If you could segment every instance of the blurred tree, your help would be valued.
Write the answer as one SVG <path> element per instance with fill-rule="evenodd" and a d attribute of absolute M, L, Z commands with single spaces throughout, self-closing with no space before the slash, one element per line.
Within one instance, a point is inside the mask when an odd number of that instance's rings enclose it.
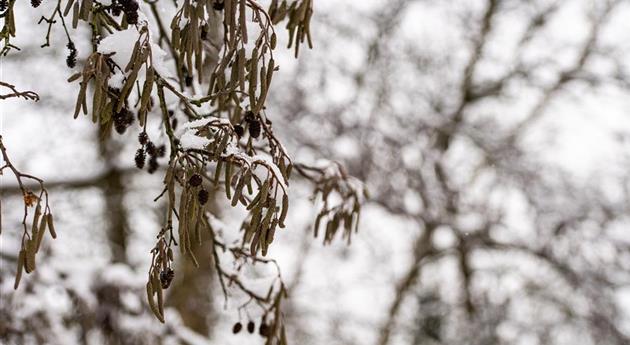
<path fill-rule="evenodd" d="M 283 136 L 290 137 L 299 152 L 314 152 L 346 163 L 349 173 L 369 183 L 372 204 L 384 210 L 373 236 L 390 255 L 408 255 L 406 270 L 377 268 L 385 262 L 401 262 L 376 256 L 367 274 L 385 285 L 391 271 L 397 275 L 385 313 L 374 312 L 373 322 L 379 322 L 373 343 L 514 344 L 628 344 L 630 333 L 618 297 L 629 282 L 628 266 L 629 246 L 619 231 L 627 223 L 628 201 L 627 147 L 615 142 L 616 132 L 609 133 L 610 143 L 622 155 L 593 172 L 593 178 L 583 180 L 560 160 L 549 130 L 550 124 L 570 132 L 578 112 L 589 101 L 600 102 L 594 112 L 614 112 L 603 95 L 628 96 L 628 44 L 616 33 L 630 14 L 626 1 L 470 1 L 436 2 L 402 0 L 364 4 L 330 4 L 319 9 L 315 37 L 335 37 L 314 42 L 321 49 L 301 59 L 286 93 L 274 96 L 274 110 L 282 113 Z M 429 292 L 435 286 L 443 308 L 440 315 L 411 297 L 421 292 Z M 397 218 L 418 229 L 409 235 L 391 231 Z M 388 249 L 389 236 L 404 236 L 412 245 Z M 347 316 L 345 327 L 372 333 L 355 318 Z M 352 342 L 329 340 L 333 343 L 365 343 L 371 336 Z M 628 129 L 614 128 L 626 137 Z M 345 283 L 346 288 L 367 283 Z"/>

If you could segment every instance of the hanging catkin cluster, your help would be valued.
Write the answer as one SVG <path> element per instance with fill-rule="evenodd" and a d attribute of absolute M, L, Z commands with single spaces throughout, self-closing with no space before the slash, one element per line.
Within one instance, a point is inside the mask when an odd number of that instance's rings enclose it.
<path fill-rule="evenodd" d="M 286 344 L 285 328 L 282 320 L 281 305 L 287 294 L 279 272 L 265 295 L 256 294 L 233 270 L 222 267 L 225 255 L 240 269 L 252 264 L 277 266 L 273 260 L 266 258 L 278 230 L 284 228 L 289 208 L 289 179 L 295 165 L 276 135 L 265 106 L 274 75 L 279 69 L 274 58 L 278 37 L 275 26 L 286 21 L 290 49 L 294 46 L 296 57 L 303 42 L 312 47 L 310 28 L 313 0 L 273 1 L 267 10 L 254 0 L 185 0 L 178 2 L 172 18 L 161 18 L 155 2 L 139 2 L 135 0 L 115 0 L 106 3 L 95 0 L 60 0 L 50 16 L 41 19 L 49 28 L 44 46 L 50 45 L 50 29 L 54 23 L 62 23 L 68 43 L 66 63 L 69 68 L 81 67 L 67 81 L 79 83 L 73 116 L 88 115 L 99 128 L 104 141 L 114 132 L 123 135 L 138 128 L 134 165 L 151 173 L 160 171 L 160 159 L 168 159 L 163 168 L 163 191 L 154 199 L 166 202 L 164 221 L 153 248 L 146 289 L 149 307 L 159 320 L 164 322 L 165 292 L 176 275 L 173 264 L 178 255 L 187 257 L 197 266 L 194 249 L 206 240 L 211 241 L 216 275 L 226 298 L 236 292 L 250 297 L 238 310 L 256 307 L 262 310 L 258 333 L 270 344 Z M 317 192 L 326 200 L 331 192 L 335 192 L 345 200 L 341 206 L 328 207 L 327 202 L 316 220 L 328 219 L 325 241 L 329 243 L 338 228 L 344 226 L 347 239 L 356 227 L 361 197 L 345 174 L 329 174 L 324 170 L 301 165 L 297 170 L 301 176 L 315 183 Z M 44 187 L 42 194 L 27 202 L 37 204 L 31 232 L 26 230 L 20 255 L 17 283 L 23 268 L 27 273 L 34 269 L 34 258 L 46 227 L 55 236 Z M 214 216 L 206 210 L 213 191 L 223 190 L 228 204 L 246 211 L 239 243 L 226 243 L 220 238 Z M 77 61 L 78 52 L 66 23 L 66 17 L 75 29 L 83 22 L 91 29 L 91 52 L 84 61 Z M 0 36 L 4 41 L 2 55 L 16 48 L 9 41 L 15 36 L 14 1 L 0 1 L 4 25 Z M 102 48 L 104 40 L 130 46 L 129 60 L 121 60 L 121 53 L 110 45 Z M 163 135 L 153 142 L 147 131 L 148 122 L 159 124 Z M 246 329 L 253 334 L 256 322 L 249 319 Z M 237 334 L 243 326 L 238 322 L 232 331 Z M 41 206 L 42 195 L 46 196 L 46 205 Z"/>

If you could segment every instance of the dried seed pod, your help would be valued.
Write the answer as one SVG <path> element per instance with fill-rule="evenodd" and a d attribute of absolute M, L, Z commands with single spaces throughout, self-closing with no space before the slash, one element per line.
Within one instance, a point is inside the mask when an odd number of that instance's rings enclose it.
<path fill-rule="evenodd" d="M 36 261 L 35 256 L 36 252 L 35 247 L 35 240 L 31 239 L 26 242 L 25 248 L 26 252 L 25 261 L 25 265 L 24 265 L 26 273 L 30 273 L 34 271 L 36 268 Z"/>
<path fill-rule="evenodd" d="M 113 4 L 112 11 L 113 12 L 111 12 L 114 17 L 117 17 L 121 15 L 122 11 L 122 7 L 118 4 Z"/>
<path fill-rule="evenodd" d="M 35 239 L 35 252 L 37 253 L 41 245 L 42 240 L 44 235 L 46 231 L 46 227 L 47 223 L 46 219 L 46 215 L 44 215 L 40 220 L 36 238 Z"/>
<path fill-rule="evenodd" d="M 73 42 L 71 40 L 67 45 L 68 51 L 69 49 L 69 54 L 66 59 L 66 63 L 69 68 L 74 68 L 76 65 L 77 51 Z"/>
<path fill-rule="evenodd" d="M 143 169 L 145 162 L 146 156 L 145 151 L 141 148 L 139 149 L 138 149 L 135 155 L 135 163 L 137 168 L 142 169 Z"/>
<path fill-rule="evenodd" d="M 222 11 L 224 9 L 225 5 L 223 1 L 221 1 L 215 0 L 213 4 L 213 9 L 217 11 Z"/>
<path fill-rule="evenodd" d="M 283 195 L 282 204 L 282 208 L 279 220 L 279 226 L 282 228 L 286 227 L 285 226 L 284 222 L 288 212 L 288 208 L 289 204 L 288 195 L 286 194 Z"/>
<path fill-rule="evenodd" d="M 260 325 L 259 330 L 259 334 L 264 337 L 269 337 L 270 333 L 270 327 L 264 322 L 263 321 Z"/>
<path fill-rule="evenodd" d="M 149 161 L 149 165 L 147 171 L 151 174 L 156 171 L 159 166 L 159 164 L 156 156 L 151 156 Z"/>
<path fill-rule="evenodd" d="M 244 176 L 239 179 L 237 184 L 235 188 L 234 195 L 233 195 L 231 204 L 234 208 L 238 202 L 242 194 L 242 192 L 246 178 Z"/>
<path fill-rule="evenodd" d="M 197 196 L 199 204 L 204 205 L 206 204 L 209 198 L 209 194 L 207 190 L 203 189 L 202 189 L 198 192 Z"/>
<path fill-rule="evenodd" d="M 235 125 L 234 128 L 234 130 L 238 137 L 241 138 L 244 134 L 244 128 L 240 125 Z"/>
<path fill-rule="evenodd" d="M 63 13 L 63 16 L 66 17 L 68 15 L 74 4 L 75 0 L 69 0 L 67 3 Z M 6 0 L 2 0 L 4 1 Z"/>
<path fill-rule="evenodd" d="M 17 263 L 17 272 L 14 284 L 14 289 L 17 289 L 19 285 L 22 276 L 22 272 L 24 268 L 24 264 L 26 259 L 26 252 L 23 248 L 19 253 Z"/>
<path fill-rule="evenodd" d="M 156 156 L 159 157 L 164 157 L 166 152 L 166 148 L 165 145 L 161 145 L 157 148 L 156 152 Z"/>
<path fill-rule="evenodd" d="M 249 321 L 247 325 L 247 329 L 250 334 L 254 334 L 253 333 L 255 330 L 255 323 L 253 321 Z"/>
<path fill-rule="evenodd" d="M 147 133 L 143 131 L 138 136 L 138 140 L 141 145 L 144 145 L 148 143 L 148 137 Z"/>
<path fill-rule="evenodd" d="M 80 6 L 78 2 L 75 2 L 72 9 L 73 13 L 72 22 L 72 28 L 75 29 L 77 28 L 80 15 L 79 13 L 80 9 Z"/>
<path fill-rule="evenodd" d="M 151 156 L 155 156 L 156 154 L 156 148 L 153 142 L 149 141 L 146 144 L 146 152 Z"/>
<path fill-rule="evenodd" d="M 251 111 L 247 111 L 245 115 L 245 121 L 250 122 L 255 120 L 256 118 L 253 112 L 250 110 Z"/>
<path fill-rule="evenodd" d="M 231 183 L 232 177 L 231 173 L 232 165 L 231 161 L 228 160 L 226 163 L 225 174 L 225 179 L 224 177 L 226 195 L 228 199 L 231 199 Z"/>
<path fill-rule="evenodd" d="M 41 204 L 38 204 L 36 207 L 33 218 L 32 225 L 32 229 L 31 231 L 33 235 L 34 238 L 36 234 L 38 229 L 39 228 L 37 228 L 40 216 L 41 216 Z"/>
<path fill-rule="evenodd" d="M 165 271 L 161 271 L 160 274 L 160 283 L 163 289 L 167 289 L 170 285 L 174 277 L 174 272 L 171 268 L 167 268 Z"/>
<path fill-rule="evenodd" d="M 190 178 L 189 177 L 188 184 L 193 187 L 197 187 L 201 185 L 202 183 L 202 179 L 201 175 L 197 174 L 193 174 Z"/>
<path fill-rule="evenodd" d="M 50 232 L 53 239 L 56 239 L 57 235 L 55 230 L 54 225 L 53 215 L 50 213 L 45 217 L 47 218 L 48 228 Z"/>
<path fill-rule="evenodd" d="M 133 114 L 127 109 L 123 107 L 120 111 L 113 114 L 114 128 L 119 134 L 123 134 L 129 126 L 133 123 L 134 119 Z"/>
<path fill-rule="evenodd" d="M 249 132 L 250 136 L 254 138 L 258 138 L 260 136 L 261 130 L 261 125 L 259 121 L 255 120 L 249 122 Z"/>
<path fill-rule="evenodd" d="M 273 34 L 272 32 L 270 44 L 271 48 L 271 49 L 275 49 L 276 48 L 277 38 L 275 31 Z"/>
<path fill-rule="evenodd" d="M 234 334 L 238 334 L 242 329 L 242 324 L 239 322 L 238 322 L 233 325 L 232 332 Z"/>
<path fill-rule="evenodd" d="M 137 24 L 138 20 L 138 13 L 137 13 L 139 6 L 136 0 L 118 0 L 122 7 L 122 10 L 125 14 L 127 23 L 130 24 Z"/>

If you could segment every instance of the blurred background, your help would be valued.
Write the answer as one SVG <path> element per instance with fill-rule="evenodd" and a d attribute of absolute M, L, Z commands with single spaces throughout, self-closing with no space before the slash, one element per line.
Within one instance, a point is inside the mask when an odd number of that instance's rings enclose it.
<path fill-rule="evenodd" d="M 283 309 L 290 344 L 388 345 L 403 344 L 479 344 L 549 345 L 630 344 L 630 169 L 630 0 L 395 0 L 343 1 L 319 0 L 314 3 L 313 31 L 314 49 L 302 49 L 297 60 L 279 44 L 277 58 L 280 67 L 269 95 L 266 112 L 293 159 L 299 162 L 337 161 L 367 186 L 371 196 L 363 205 L 359 229 L 350 246 L 340 239 L 325 247 L 312 233 L 317 206 L 311 199 L 311 186 L 298 178 L 290 182 L 292 203 L 287 228 L 278 234 L 268 256 L 277 260 L 290 295 Z M 46 0 L 35 10 L 26 1 L 16 6 L 18 37 L 12 42 L 23 50 L 1 57 L 0 80 L 40 94 L 40 102 L 12 99 L 0 101 L 1 134 L 14 164 L 22 171 L 44 178 L 49 189 L 58 238 L 44 242 L 36 273 L 24 277 L 18 291 L 13 290 L 22 214 L 22 197 L 11 174 L 1 175 L 2 231 L 0 238 L 0 343 L 11 344 L 263 344 L 258 334 L 231 334 L 232 324 L 244 316 L 225 304 L 208 257 L 200 250 L 202 267 L 195 270 L 187 260 L 178 260 L 178 273 L 167 297 L 166 325 L 160 324 L 147 309 L 144 285 L 163 205 L 152 201 L 162 191 L 162 173 L 151 175 L 134 167 L 137 127 L 104 143 L 88 117 L 71 118 L 78 86 L 65 81 L 74 72 L 65 66 L 66 42 L 58 24 L 52 32 L 53 47 L 42 48 L 48 26 L 36 22 L 58 4 Z M 225 231 L 238 232 L 243 216 L 229 207 L 222 196 L 217 196 L 212 212 L 224 223 Z M 89 30 L 83 27 L 72 32 L 81 65 L 90 50 Z M 159 139 L 158 123 L 151 132 Z M 146 2 L 140 8 L 150 18 Z"/>

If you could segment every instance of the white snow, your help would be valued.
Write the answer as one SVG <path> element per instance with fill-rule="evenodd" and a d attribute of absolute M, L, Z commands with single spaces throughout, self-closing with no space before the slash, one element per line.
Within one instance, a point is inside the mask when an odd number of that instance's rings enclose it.
<path fill-rule="evenodd" d="M 209 139 L 195 135 L 195 134 L 187 130 L 180 138 L 180 143 L 184 149 L 203 149 L 212 142 Z"/>
<path fill-rule="evenodd" d="M 245 161 L 247 165 L 251 166 L 255 163 L 262 164 L 268 167 L 277 178 L 278 182 L 285 193 L 288 193 L 288 181 L 285 180 L 278 166 L 274 163 L 270 157 L 265 155 L 257 154 L 253 156 L 249 156 L 237 147 L 234 143 L 230 143 L 226 149 L 226 153 L 222 157 L 236 157 Z"/>
<path fill-rule="evenodd" d="M 136 29 L 130 28 L 126 30 L 116 32 L 104 38 L 100 43 L 97 51 L 104 54 L 115 53 L 110 57 L 117 65 L 123 68 L 127 65 L 131 57 L 134 46 L 139 37 L 139 33 Z"/>

